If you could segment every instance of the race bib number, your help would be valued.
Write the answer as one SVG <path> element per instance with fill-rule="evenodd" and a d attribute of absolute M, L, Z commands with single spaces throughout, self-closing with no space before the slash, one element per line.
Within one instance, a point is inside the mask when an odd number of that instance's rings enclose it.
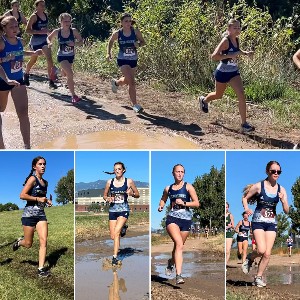
<path fill-rule="evenodd" d="M 232 59 L 228 61 L 227 65 L 232 66 L 237 66 L 237 61 Z"/>
<path fill-rule="evenodd" d="M 275 217 L 275 213 L 273 209 L 271 208 L 263 208 L 261 211 L 261 215 L 265 218 L 270 218 L 270 219 Z"/>
<path fill-rule="evenodd" d="M 120 203 L 124 203 L 125 199 L 124 200 L 124 195 L 122 194 L 116 194 L 114 198 L 114 202 L 120 204 Z"/>
<path fill-rule="evenodd" d="M 124 48 L 124 56 L 126 57 L 130 57 L 135 55 L 136 53 L 136 52 L 135 48 L 131 47 L 128 47 Z"/>
<path fill-rule="evenodd" d="M 61 47 L 62 54 L 73 54 L 74 52 L 74 46 L 70 46 L 65 44 Z"/>
<path fill-rule="evenodd" d="M 19 72 L 22 68 L 22 61 L 11 61 L 11 73 L 15 73 Z"/>

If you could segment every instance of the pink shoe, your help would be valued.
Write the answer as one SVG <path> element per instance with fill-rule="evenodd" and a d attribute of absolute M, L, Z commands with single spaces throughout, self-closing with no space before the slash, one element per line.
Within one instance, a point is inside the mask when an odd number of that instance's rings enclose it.
<path fill-rule="evenodd" d="M 76 95 L 75 94 L 72 98 L 72 102 L 73 104 L 77 103 L 82 99 Z"/>

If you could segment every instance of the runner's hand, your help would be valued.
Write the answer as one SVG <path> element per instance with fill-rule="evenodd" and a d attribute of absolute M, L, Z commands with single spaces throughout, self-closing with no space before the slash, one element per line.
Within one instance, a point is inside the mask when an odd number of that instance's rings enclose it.
<path fill-rule="evenodd" d="M 67 42 L 67 45 L 71 47 L 74 47 L 75 46 L 75 42 L 71 41 Z"/>
<path fill-rule="evenodd" d="M 48 207 L 51 207 L 52 205 L 52 195 L 51 193 L 49 199 L 47 199 L 47 203 Z"/>
<path fill-rule="evenodd" d="M 251 59 L 252 59 L 254 55 L 254 51 L 245 51 L 246 56 L 250 58 Z"/>
<path fill-rule="evenodd" d="M 7 82 L 5 82 L 9 85 L 18 86 L 20 86 L 20 83 L 18 81 L 14 80 L 7 80 Z"/>
<path fill-rule="evenodd" d="M 163 211 L 163 207 L 159 206 L 158 209 L 159 212 Z"/>
<path fill-rule="evenodd" d="M 181 199 L 177 199 L 176 198 L 175 203 L 179 205 L 184 205 L 184 201 Z"/>
<path fill-rule="evenodd" d="M 253 215 L 253 211 L 250 209 L 248 209 L 244 211 L 249 215 L 247 216 L 249 216 Z"/>
<path fill-rule="evenodd" d="M 33 56 L 38 56 L 43 55 L 43 53 L 42 49 L 37 49 L 39 50 L 33 51 Z"/>
<path fill-rule="evenodd" d="M 284 194 L 282 192 L 278 192 L 278 196 L 279 196 L 281 202 L 283 202 Z"/>

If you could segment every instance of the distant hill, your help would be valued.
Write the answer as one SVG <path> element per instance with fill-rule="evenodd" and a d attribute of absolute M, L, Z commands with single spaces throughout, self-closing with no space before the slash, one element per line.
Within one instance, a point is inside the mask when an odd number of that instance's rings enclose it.
<path fill-rule="evenodd" d="M 95 189 L 101 189 L 105 188 L 106 182 L 106 180 L 98 180 L 94 182 L 84 183 L 86 182 L 80 182 L 75 184 L 75 192 L 82 191 L 80 190 Z M 140 188 L 147 188 L 149 187 L 149 183 L 146 182 L 134 181 L 137 187 Z"/>

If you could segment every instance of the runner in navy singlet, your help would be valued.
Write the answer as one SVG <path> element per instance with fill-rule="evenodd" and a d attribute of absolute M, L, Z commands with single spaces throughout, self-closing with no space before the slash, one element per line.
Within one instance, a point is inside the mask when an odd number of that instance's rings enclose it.
<path fill-rule="evenodd" d="M 40 247 L 39 250 L 39 256 L 38 277 L 47 277 L 51 274 L 44 266 L 46 258 L 47 246 L 48 224 L 44 209 L 46 205 L 52 206 L 52 196 L 48 199 L 46 195 L 47 193 L 48 182 L 43 177 L 46 167 L 46 161 L 43 157 L 39 156 L 32 160 L 32 168 L 30 174 L 25 180 L 24 187 L 20 195 L 20 199 L 28 201 L 27 202 L 22 215 L 22 221 L 24 237 L 18 239 L 13 245 L 13 251 L 17 250 L 21 247 L 30 248 L 33 243 L 34 231 L 36 230 L 38 234 Z"/>
<path fill-rule="evenodd" d="M 242 199 L 245 211 L 249 216 L 253 215 L 252 220 L 252 230 L 256 243 L 257 249 L 248 255 L 246 259 L 242 265 L 242 269 L 244 273 L 248 274 L 256 257 L 260 257 L 257 274 L 255 277 L 254 284 L 259 287 L 264 287 L 267 285 L 262 281 L 262 276 L 268 265 L 270 258 L 272 248 L 276 237 L 277 227 L 276 205 L 281 202 L 283 210 L 286 214 L 289 212 L 286 189 L 277 183 L 277 181 L 281 173 L 281 167 L 279 163 L 275 161 L 270 161 L 266 167 L 267 178 L 266 179 L 251 186 L 247 194 Z M 248 207 L 248 203 L 252 204 L 256 202 L 257 204 L 254 212 Z"/>
<path fill-rule="evenodd" d="M 115 174 L 115 178 L 108 180 L 106 184 L 103 197 L 109 204 L 109 221 L 110 235 L 114 243 L 114 248 L 113 252 L 112 265 L 118 265 L 119 261 L 117 257 L 120 245 L 120 238 L 122 229 L 124 229 L 125 224 L 129 216 L 128 196 L 131 196 L 135 198 L 140 198 L 139 192 L 136 187 L 133 180 L 129 178 L 124 177 L 124 173 L 126 172 L 126 168 L 122 162 L 116 162 L 114 165 L 114 172 L 104 172 L 110 174 Z"/>
<path fill-rule="evenodd" d="M 180 164 L 178 164 L 173 167 L 172 173 L 174 178 L 174 183 L 164 189 L 162 197 L 159 204 L 158 211 L 161 212 L 166 204 L 169 197 L 170 201 L 170 210 L 167 216 L 166 223 L 166 229 L 174 244 L 172 254 L 172 258 L 168 260 L 168 264 L 166 270 L 166 275 L 170 276 L 172 274 L 175 263 L 176 275 L 176 284 L 181 284 L 185 282 L 182 276 L 183 250 L 183 246 L 189 234 L 191 226 L 193 213 L 191 208 L 199 207 L 199 201 L 194 187 L 190 184 L 184 181 L 185 168 Z"/>
<path fill-rule="evenodd" d="M 237 254 L 239 259 L 242 259 L 242 262 L 244 262 L 246 258 L 247 255 L 248 243 L 249 234 L 251 229 L 251 222 L 249 222 L 248 218 L 248 214 L 245 212 L 243 212 L 242 217 L 243 215 L 243 220 L 239 221 L 235 229 L 235 230 L 237 233 L 237 243 L 238 247 Z"/>

